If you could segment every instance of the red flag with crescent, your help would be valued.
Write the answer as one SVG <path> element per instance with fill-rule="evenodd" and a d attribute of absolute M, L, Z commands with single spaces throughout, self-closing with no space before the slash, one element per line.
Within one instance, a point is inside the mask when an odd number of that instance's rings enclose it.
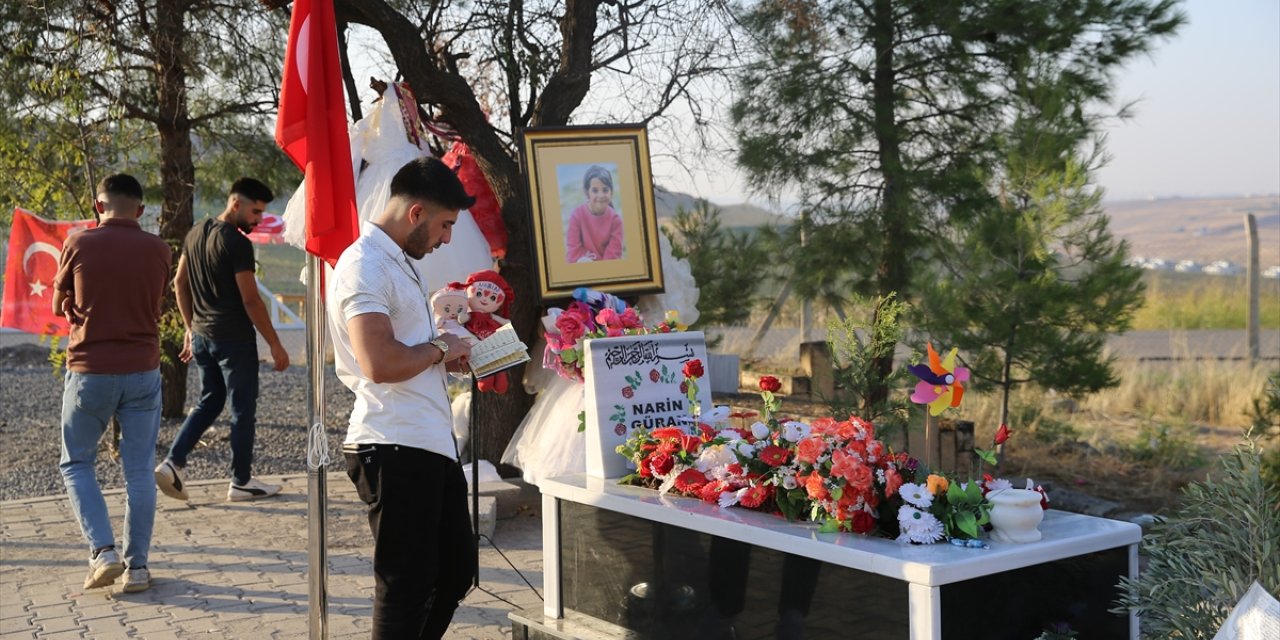
<path fill-rule="evenodd" d="M 305 249 L 332 264 L 359 234 L 352 163 L 351 158 L 333 2 L 329 0 L 294 0 L 275 133 L 276 141 L 285 153 L 305 173 Z"/>
<path fill-rule="evenodd" d="M 19 208 L 15 208 L 7 250 L 5 269 L 3 305 L 0 309 L 0 326 L 12 328 L 30 333 L 61 336 L 68 335 L 68 326 L 64 317 L 52 311 L 53 285 L 64 241 L 72 234 L 94 226 L 93 220 L 65 221 L 50 221 L 36 216 Z"/>

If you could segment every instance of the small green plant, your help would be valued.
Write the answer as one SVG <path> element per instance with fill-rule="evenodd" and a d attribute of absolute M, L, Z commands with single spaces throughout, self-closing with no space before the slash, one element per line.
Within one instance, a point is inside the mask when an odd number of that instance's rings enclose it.
<path fill-rule="evenodd" d="M 1192 438 L 1187 427 L 1180 427 L 1162 422 L 1147 422 L 1142 425 L 1136 438 L 1128 451 L 1129 456 L 1136 461 L 1176 469 L 1187 469 L 1204 465 L 1204 459 Z"/>
<path fill-rule="evenodd" d="M 1262 476 L 1274 488 L 1280 492 L 1280 371 L 1277 371 L 1268 377 L 1259 396 L 1252 400 L 1252 420 L 1253 432 L 1259 434 L 1260 439 L 1267 443 L 1262 458 Z"/>
<path fill-rule="evenodd" d="M 1069 625 L 1065 623 L 1055 623 L 1045 630 L 1033 640 L 1071 640 L 1079 637 L 1077 632 L 1071 629 Z"/>
<path fill-rule="evenodd" d="M 909 376 L 904 367 L 894 371 L 887 380 L 881 381 L 876 363 L 878 359 L 892 356 L 897 345 L 903 337 L 902 316 L 906 313 L 909 305 L 896 299 L 894 293 L 871 301 L 872 316 L 868 323 L 851 317 L 846 320 L 833 320 L 828 323 L 828 343 L 834 362 L 834 396 L 824 399 L 835 416 L 859 415 L 875 423 L 879 429 L 905 428 L 908 405 L 904 398 L 890 398 L 877 402 L 872 394 L 881 383 L 890 388 L 906 387 L 905 381 Z M 860 301 L 855 301 L 855 307 L 869 306 Z"/>
<path fill-rule="evenodd" d="M 1231 610 L 1256 580 L 1273 596 L 1280 593 L 1280 495 L 1260 475 L 1261 450 L 1256 439 L 1247 433 L 1245 442 L 1220 459 L 1221 473 L 1214 478 L 1187 486 L 1178 509 L 1168 520 L 1160 520 L 1142 542 L 1141 552 L 1148 558 L 1147 566 L 1136 579 L 1122 578 L 1119 586 L 1123 594 L 1113 612 L 1122 614 L 1133 608 L 1140 618 L 1142 638 L 1213 638 Z"/>

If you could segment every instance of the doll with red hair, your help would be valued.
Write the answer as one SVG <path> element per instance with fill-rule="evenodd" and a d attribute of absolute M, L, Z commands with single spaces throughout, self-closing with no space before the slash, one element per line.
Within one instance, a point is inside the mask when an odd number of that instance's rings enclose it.
<path fill-rule="evenodd" d="M 510 323 L 507 318 L 513 297 L 513 290 L 503 277 L 494 270 L 482 270 L 471 274 L 466 280 L 465 285 L 470 313 L 463 326 L 479 339 L 483 340 L 491 335 L 504 325 Z M 477 380 L 477 388 L 481 391 L 506 392 L 509 384 L 507 372 L 501 372 Z"/>

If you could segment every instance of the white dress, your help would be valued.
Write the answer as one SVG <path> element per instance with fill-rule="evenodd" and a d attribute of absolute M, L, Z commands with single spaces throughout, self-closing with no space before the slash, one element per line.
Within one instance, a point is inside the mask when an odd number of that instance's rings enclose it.
<path fill-rule="evenodd" d="M 362 223 L 383 211 L 389 198 L 392 178 L 403 165 L 414 159 L 431 155 L 430 150 L 409 140 L 396 91 L 389 85 L 381 100 L 373 105 L 371 112 L 353 126 L 350 132 L 353 173 L 356 177 L 356 199 L 359 218 Z M 436 291 L 451 282 L 462 282 L 473 272 L 492 268 L 489 245 L 469 211 L 462 210 L 453 228 L 451 241 L 416 261 L 417 271 L 426 277 L 430 291 Z M 305 182 L 300 184 L 288 203 L 284 216 L 286 241 L 298 247 L 305 245 Z"/>
<path fill-rule="evenodd" d="M 524 481 L 536 484 L 542 479 L 585 472 L 585 434 L 578 432 L 579 415 L 584 409 L 584 384 L 563 378 L 554 372 L 538 365 L 546 341 L 539 339 L 533 351 L 534 361 L 526 366 L 524 384 L 527 392 L 538 394 L 534 404 L 518 428 L 502 457 L 502 462 L 522 468 Z M 698 319 L 697 305 L 699 290 L 686 260 L 675 258 L 665 235 L 659 234 L 666 293 L 639 297 L 637 309 L 648 326 L 660 322 L 667 310 L 678 310 L 682 324 L 691 324 Z"/>

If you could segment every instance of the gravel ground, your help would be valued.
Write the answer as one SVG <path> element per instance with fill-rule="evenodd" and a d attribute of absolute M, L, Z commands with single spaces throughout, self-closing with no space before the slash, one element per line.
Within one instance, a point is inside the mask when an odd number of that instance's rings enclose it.
<path fill-rule="evenodd" d="M 66 493 L 58 466 L 60 454 L 60 422 L 62 379 L 47 362 L 48 348 L 36 345 L 16 345 L 0 348 L 0 500 L 22 499 Z M 306 472 L 307 375 L 305 367 L 292 367 L 278 374 L 264 364 L 261 371 L 253 470 L 255 476 Z M 225 410 L 189 457 L 186 469 L 188 480 L 230 479 L 229 410 Z M 354 397 L 337 379 L 330 369 L 325 382 L 328 398 L 326 422 L 331 456 L 330 470 L 343 470 L 339 450 Z M 104 489 L 124 487 L 120 466 L 107 455 L 105 436 L 97 465 L 98 478 Z M 162 420 L 156 451 L 157 461 L 163 459 L 181 426 L 181 420 Z M 188 375 L 188 409 L 197 402 L 199 388 L 194 366 Z"/>

